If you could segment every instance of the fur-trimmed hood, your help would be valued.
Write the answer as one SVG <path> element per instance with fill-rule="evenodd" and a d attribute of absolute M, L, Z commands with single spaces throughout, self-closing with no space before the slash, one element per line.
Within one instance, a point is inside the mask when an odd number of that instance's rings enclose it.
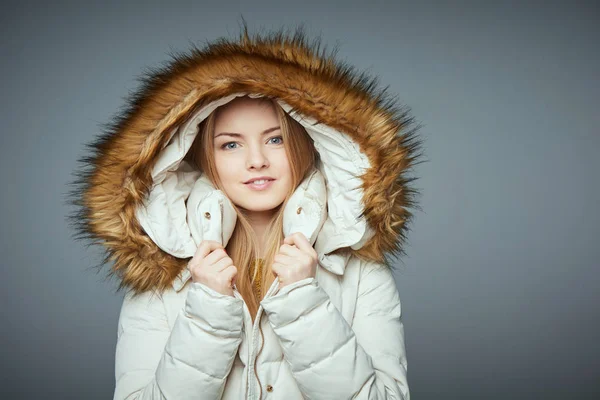
<path fill-rule="evenodd" d="M 198 131 L 198 124 L 217 107 L 241 95 L 274 97 L 287 113 L 304 126 L 313 140 L 321 161 L 297 189 L 284 211 L 284 233 L 303 232 L 310 240 L 318 254 L 321 266 L 336 274 L 343 274 L 343 264 L 334 250 L 348 247 L 353 255 L 386 264 L 385 254 L 403 255 L 403 245 L 412 215 L 407 209 L 415 206 L 416 190 L 408 185 L 415 179 L 406 175 L 416 162 L 420 143 L 408 112 L 386 94 L 386 89 L 377 89 L 377 81 L 341 62 L 319 50 L 319 39 L 309 45 L 301 29 L 291 35 L 279 32 L 251 37 L 245 28 L 237 40 L 220 39 L 201 49 L 194 47 L 187 53 L 174 56 L 168 66 L 146 73 L 141 86 L 101 136 L 89 146 L 93 154 L 82 159 L 70 200 L 79 207 L 70 217 L 80 238 L 85 238 L 105 246 L 106 256 L 102 263 L 115 262 L 110 273 L 119 277 L 121 287 L 129 287 L 138 292 L 154 289 L 180 288 L 190 276 L 185 266 L 201 240 L 210 239 L 226 244 L 232 234 L 236 217 L 229 200 L 202 175 L 183 160 Z"/>

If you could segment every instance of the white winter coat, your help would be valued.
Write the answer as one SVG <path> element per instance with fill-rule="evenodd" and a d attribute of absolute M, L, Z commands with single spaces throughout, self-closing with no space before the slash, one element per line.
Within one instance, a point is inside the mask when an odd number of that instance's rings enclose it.
<path fill-rule="evenodd" d="M 254 326 L 239 292 L 235 291 L 235 297 L 223 295 L 200 283 L 193 283 L 186 277 L 163 295 L 162 299 L 146 293 L 136 298 L 126 296 L 119 321 L 116 357 L 116 383 L 115 399 L 331 399 L 409 399 L 406 370 L 406 362 L 400 299 L 390 270 L 351 257 L 342 276 L 338 276 L 322 268 L 318 269 L 316 279 L 308 278 L 285 287 L 274 295 L 277 281 L 261 304 Z"/>
<path fill-rule="evenodd" d="M 116 356 L 116 384 L 115 399 L 305 399 L 408 399 L 407 368 L 400 300 L 393 275 L 387 266 L 361 260 L 355 256 L 325 256 L 332 250 L 364 240 L 373 234 L 364 221 L 356 223 L 357 198 L 346 198 L 333 194 L 346 192 L 359 183 L 355 169 L 362 168 L 341 157 L 335 161 L 337 176 L 329 179 L 328 188 L 319 169 L 314 169 L 296 190 L 284 211 L 284 234 L 301 232 L 311 241 L 320 256 L 316 277 L 303 280 L 279 289 L 277 279 L 262 300 L 254 324 L 239 292 L 234 290 L 235 297 L 221 294 L 200 283 L 192 282 L 188 268 L 183 270 L 171 289 L 158 296 L 148 293 L 138 296 L 126 295 L 119 322 Z M 227 197 L 213 187 L 208 179 L 181 161 L 197 132 L 198 123 L 216 107 L 236 97 L 232 94 L 204 108 L 179 129 L 159 160 L 154 171 L 154 186 L 145 205 L 138 210 L 138 220 L 152 239 L 168 252 L 187 251 L 183 256 L 192 256 L 202 239 L 216 240 L 225 246 L 235 227 L 236 216 Z M 331 132 L 325 129 L 317 130 L 304 120 L 297 117 L 306 126 L 325 160 L 340 155 L 334 150 L 345 147 L 335 144 L 325 151 Z M 339 220 L 328 219 L 334 208 L 338 210 Z M 177 158 L 179 167 L 175 172 L 164 167 L 176 164 Z M 183 197 L 188 199 L 185 207 L 177 200 Z"/>

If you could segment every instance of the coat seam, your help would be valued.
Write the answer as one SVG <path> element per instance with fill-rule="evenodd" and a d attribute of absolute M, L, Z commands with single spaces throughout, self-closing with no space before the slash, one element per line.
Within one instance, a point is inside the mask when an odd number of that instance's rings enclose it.
<path fill-rule="evenodd" d="M 165 353 L 171 358 L 178 361 L 192 369 L 201 373 L 206 376 L 213 378 L 215 380 L 220 381 L 225 380 L 223 379 L 227 377 L 217 377 L 206 372 L 196 367 L 181 359 L 174 356 L 165 348 Z"/>

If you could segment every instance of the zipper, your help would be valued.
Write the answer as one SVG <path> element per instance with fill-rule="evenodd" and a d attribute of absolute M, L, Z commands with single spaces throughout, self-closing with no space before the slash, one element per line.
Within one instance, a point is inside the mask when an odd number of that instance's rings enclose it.
<path fill-rule="evenodd" d="M 251 346 L 251 354 L 256 346 L 253 339 L 257 338 L 256 331 L 260 333 L 261 340 L 261 344 L 260 348 L 252 360 L 253 366 L 254 377 L 259 384 L 260 393 L 258 399 L 262 399 L 262 388 L 260 384 L 260 380 L 258 376 L 257 369 L 256 361 L 261 353 L 264 347 L 264 334 L 260 323 L 263 310 L 260 305 L 252 329 L 250 338 Z M 274 292 L 278 289 L 279 283 L 277 277 L 265 295 L 265 298 L 270 296 Z M 242 296 L 234 285 L 234 295 L 239 298 L 243 300 Z M 248 394 L 250 387 L 250 379 L 247 379 L 246 391 Z M 249 316 L 250 314 L 249 310 L 244 301 L 244 306 L 246 311 Z"/>
<path fill-rule="evenodd" d="M 260 326 L 260 320 L 259 322 L 259 330 L 261 334 L 261 346 L 259 350 L 254 359 L 254 368 L 253 368 L 256 379 L 258 382 L 258 386 L 260 390 L 258 399 L 262 399 L 262 389 L 261 382 L 258 376 L 256 362 L 264 346 L 264 337 L 262 333 L 262 330 Z"/>
<path fill-rule="evenodd" d="M 250 340 L 252 348 L 251 349 L 251 354 L 255 347 L 254 339 L 256 336 L 257 324 L 261 339 L 261 346 L 259 350 L 252 360 L 253 364 L 254 377 L 255 377 L 259 384 L 260 393 L 258 399 L 262 399 L 262 389 L 258 375 L 256 362 L 264 347 L 264 334 L 261 325 L 261 318 L 263 310 L 262 306 L 260 304 L 251 332 Z M 277 277 L 265 295 L 265 298 L 269 297 L 273 293 L 279 288 L 279 280 Z M 233 288 L 234 296 L 242 300 L 247 314 L 250 315 L 250 320 L 252 320 L 249 310 L 243 298 L 237 289 L 236 285 L 234 283 Z M 219 200 L 219 204 L 221 212 L 221 227 L 223 227 L 223 202 Z M 246 392 L 249 393 L 250 384 L 250 380 L 247 378 Z M 223 229 L 221 229 L 221 242 L 223 245 Z"/>

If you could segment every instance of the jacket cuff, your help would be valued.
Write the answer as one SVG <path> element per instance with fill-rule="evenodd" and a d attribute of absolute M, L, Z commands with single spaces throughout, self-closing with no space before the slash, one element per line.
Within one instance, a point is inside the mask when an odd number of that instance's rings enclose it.
<path fill-rule="evenodd" d="M 231 333 L 241 333 L 243 318 L 243 301 L 235 297 L 222 294 L 199 282 L 193 282 L 191 288 L 188 293 L 184 309 L 185 315 L 199 322 L 206 322 L 212 330 L 223 331 L 228 331 Z"/>
<path fill-rule="evenodd" d="M 295 321 L 301 316 L 308 313 L 315 308 L 330 299 L 327 294 L 318 284 L 318 282 L 313 276 L 293 283 L 282 288 L 276 295 L 263 299 L 261 303 L 273 327 L 279 327 Z"/>

